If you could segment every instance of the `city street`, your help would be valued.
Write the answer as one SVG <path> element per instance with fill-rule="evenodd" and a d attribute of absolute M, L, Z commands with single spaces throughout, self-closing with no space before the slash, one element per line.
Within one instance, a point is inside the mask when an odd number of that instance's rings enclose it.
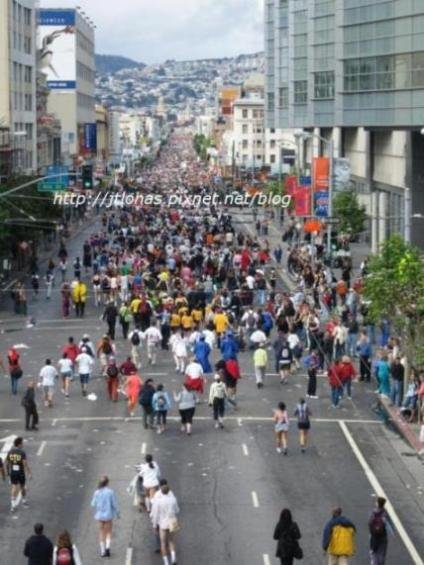
<path fill-rule="evenodd" d="M 204 403 L 197 409 L 192 438 L 180 434 L 176 408 L 172 408 L 169 428 L 163 436 L 143 429 L 140 418 L 127 418 L 123 396 L 116 406 L 107 401 L 105 384 L 99 376 L 90 383 L 90 392 L 97 394 L 96 402 L 81 397 L 78 383 L 74 381 L 69 399 L 65 399 L 57 385 L 54 408 L 43 408 L 39 392 L 38 402 L 41 419 L 40 432 L 23 432 L 23 413 L 19 397 L 11 398 L 8 379 L 1 379 L 0 400 L 0 438 L 4 440 L 22 433 L 34 479 L 29 482 L 28 509 L 20 508 L 16 514 L 8 513 L 9 499 L 6 483 L 0 487 L 0 525 L 2 532 L 1 564 L 23 564 L 22 548 L 36 521 L 43 521 L 48 536 L 54 538 L 60 528 L 68 528 L 77 544 L 84 563 L 99 563 L 96 528 L 89 502 L 101 475 L 107 474 L 118 497 L 122 517 L 116 524 L 110 562 L 116 564 L 160 563 L 160 557 L 154 554 L 155 542 L 147 516 L 139 513 L 126 489 L 134 474 L 134 466 L 141 462 L 145 453 L 152 453 L 180 503 L 182 528 L 178 535 L 179 563 L 253 565 L 275 563 L 275 543 L 272 539 L 273 529 L 283 506 L 290 507 L 301 530 L 305 564 L 323 563 L 320 535 L 333 507 L 339 505 L 356 526 L 358 552 L 352 563 L 368 564 L 368 515 L 373 505 L 376 485 L 385 492 L 399 521 L 395 538 L 389 540 L 388 563 L 407 565 L 420 562 L 412 557 L 424 553 L 421 529 L 424 506 L 422 468 L 416 459 L 409 457 L 406 445 L 398 449 L 399 441 L 394 434 L 386 429 L 371 409 L 375 399 L 372 386 L 355 383 L 352 401 L 345 400 L 339 410 L 331 409 L 326 378 L 319 378 L 318 399 L 309 401 L 313 414 L 310 447 L 304 455 L 299 450 L 294 421 L 289 436 L 289 455 L 285 457 L 274 452 L 272 411 L 278 401 L 285 400 L 291 414 L 300 396 L 306 393 L 306 377 L 300 370 L 284 388 L 276 375 L 270 374 L 263 389 L 258 391 L 255 385 L 250 351 L 239 356 L 243 379 L 239 387 L 239 409 L 228 413 L 224 430 L 215 430 L 209 409 Z M 28 347 L 20 350 L 25 377 L 37 375 L 47 356 L 56 361 L 70 334 L 79 340 L 83 333 L 89 333 L 95 343 L 105 331 L 90 297 L 86 319 L 62 321 L 57 291 L 49 303 L 42 292 L 37 300 L 31 300 L 29 312 L 36 320 L 35 328 L 25 329 L 25 320 L 2 311 L 2 352 L 15 343 Z M 179 387 L 182 378 L 174 372 L 170 353 L 166 352 L 155 367 L 148 367 L 144 359 L 141 375 L 163 383 L 171 392 Z M 80 233 L 69 248 L 71 258 L 79 254 L 86 233 Z M 119 363 L 129 354 L 129 345 L 119 337 L 117 345 Z"/>

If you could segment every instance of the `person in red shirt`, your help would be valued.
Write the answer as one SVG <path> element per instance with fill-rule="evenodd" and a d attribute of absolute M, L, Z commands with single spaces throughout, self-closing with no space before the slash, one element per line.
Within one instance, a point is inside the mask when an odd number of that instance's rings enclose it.
<path fill-rule="evenodd" d="M 348 356 L 343 356 L 340 363 L 339 368 L 339 374 L 343 389 L 347 394 L 347 398 L 351 399 L 352 382 L 356 377 L 356 370 Z"/>
<path fill-rule="evenodd" d="M 119 369 L 121 375 L 125 376 L 125 377 L 135 373 L 137 372 L 137 368 L 135 365 L 132 361 L 131 356 L 127 357 L 126 361 L 122 363 Z"/>
<path fill-rule="evenodd" d="M 74 339 L 71 335 L 68 339 L 68 343 L 63 347 L 62 352 L 67 354 L 67 358 L 72 362 L 73 369 L 75 373 L 75 361 L 80 352 L 80 350 L 78 346 L 74 343 Z"/>
<path fill-rule="evenodd" d="M 340 370 L 341 360 L 337 359 L 328 367 L 328 379 L 331 390 L 332 407 L 337 408 L 342 397 L 343 393 L 343 387 L 341 379 Z"/>

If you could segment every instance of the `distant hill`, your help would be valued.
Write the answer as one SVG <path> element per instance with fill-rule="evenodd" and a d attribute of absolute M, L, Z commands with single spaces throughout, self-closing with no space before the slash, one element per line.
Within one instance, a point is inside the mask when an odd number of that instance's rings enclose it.
<path fill-rule="evenodd" d="M 122 69 L 131 68 L 141 68 L 146 67 L 144 63 L 137 62 L 131 59 L 122 56 L 108 55 L 104 55 L 96 54 L 95 59 L 96 66 L 96 70 L 98 74 L 108 74 L 117 72 Z"/>

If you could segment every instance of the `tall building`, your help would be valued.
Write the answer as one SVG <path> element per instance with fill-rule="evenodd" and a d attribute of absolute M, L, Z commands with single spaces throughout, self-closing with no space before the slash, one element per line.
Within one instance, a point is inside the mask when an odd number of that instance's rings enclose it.
<path fill-rule="evenodd" d="M 412 242 L 424 244 L 424 221 L 418 216 L 424 213 L 424 139 L 420 132 L 424 122 L 424 3 L 412 0 L 266 0 L 265 16 L 266 86 L 266 116 L 268 126 L 278 128 L 302 128 L 334 142 L 334 156 L 350 159 L 352 185 L 368 208 L 372 221 L 370 234 L 374 250 L 393 232 L 408 233 L 405 218 L 410 217 L 405 188 L 411 189 L 413 213 L 419 217 L 412 218 Z M 312 138 L 303 147 L 306 165 L 310 166 L 313 155 L 328 153 L 328 144 Z"/>
<path fill-rule="evenodd" d="M 96 116 L 96 130 L 97 142 L 96 169 L 98 173 L 104 173 L 107 168 L 109 156 L 109 124 L 108 111 L 104 106 L 96 104 L 95 108 Z"/>
<path fill-rule="evenodd" d="M 47 83 L 51 90 L 48 101 L 48 110 L 60 119 L 62 127 L 62 151 L 68 164 L 78 164 L 96 157 L 95 75 L 95 48 L 94 25 L 83 13 L 74 9 L 56 8 L 42 9 L 38 13 L 39 34 L 39 68 L 47 77 Z"/>
<path fill-rule="evenodd" d="M 0 127 L 2 131 L 2 157 L 3 171 L 17 171 L 30 174 L 37 169 L 36 140 L 36 89 L 35 0 L 1 0 L 0 5 Z"/>

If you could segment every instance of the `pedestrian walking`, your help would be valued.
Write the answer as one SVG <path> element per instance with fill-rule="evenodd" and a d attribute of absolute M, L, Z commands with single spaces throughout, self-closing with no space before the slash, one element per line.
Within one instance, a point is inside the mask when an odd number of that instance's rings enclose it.
<path fill-rule="evenodd" d="M 168 393 L 164 389 L 164 384 L 158 384 L 154 395 L 152 400 L 152 404 L 156 420 L 157 429 L 157 433 L 161 434 L 165 432 L 167 420 L 167 413 L 171 407 L 171 401 Z"/>
<path fill-rule="evenodd" d="M 56 369 L 52 364 L 50 359 L 46 359 L 45 364 L 40 371 L 39 376 L 40 380 L 40 384 L 43 388 L 44 399 L 44 403 L 45 407 L 51 408 L 53 405 L 53 399 L 55 387 L 56 380 L 58 377 L 58 373 Z"/>
<path fill-rule="evenodd" d="M 29 380 L 27 384 L 27 388 L 25 393 L 22 399 L 22 405 L 25 410 L 25 428 L 27 431 L 30 430 L 38 431 L 38 425 L 39 419 L 35 397 L 35 384 L 33 380 Z"/>
<path fill-rule="evenodd" d="M 178 503 L 174 494 L 170 489 L 167 481 L 163 479 L 161 482 L 160 489 L 153 498 L 150 516 L 152 521 L 153 528 L 159 532 L 161 552 L 164 565 L 177 565 L 175 534 L 179 531 L 180 527 L 178 519 L 179 511 Z"/>
<path fill-rule="evenodd" d="M 377 375 L 378 387 L 377 392 L 383 396 L 390 398 L 391 391 L 390 384 L 390 366 L 387 354 L 383 354 L 378 364 L 377 371 Z"/>
<path fill-rule="evenodd" d="M 94 493 L 91 503 L 91 507 L 95 509 L 95 519 L 98 523 L 99 527 L 99 537 L 100 553 L 101 557 L 111 557 L 111 540 L 113 528 L 113 520 L 120 517 L 116 495 L 114 492 L 109 486 L 109 478 L 105 475 L 99 482 L 97 490 Z"/>
<path fill-rule="evenodd" d="M 192 429 L 193 418 L 195 413 L 196 403 L 196 397 L 193 391 L 188 388 L 186 384 L 184 384 L 180 392 L 174 394 L 174 399 L 178 406 L 179 412 L 181 419 L 181 431 L 186 433 L 187 435 L 191 435 Z"/>
<path fill-rule="evenodd" d="M 75 362 L 79 376 L 80 380 L 82 395 L 87 397 L 87 391 L 88 385 L 91 375 L 94 364 L 94 360 L 92 356 L 88 354 L 87 347 L 83 346 L 81 349 L 81 352 L 77 357 Z"/>
<path fill-rule="evenodd" d="M 107 335 L 109 336 L 111 340 L 115 341 L 115 336 L 116 324 L 118 316 L 118 311 L 116 306 L 113 301 L 108 303 L 103 314 L 103 320 L 106 321 L 108 327 L 108 331 Z"/>
<path fill-rule="evenodd" d="M 34 526 L 34 534 L 26 540 L 23 553 L 28 560 L 28 565 L 53 565 L 53 545 L 49 538 L 44 535 L 44 526 L 40 523 L 36 523 Z"/>
<path fill-rule="evenodd" d="M 65 319 L 69 317 L 70 313 L 70 309 L 72 293 L 71 288 L 68 282 L 64 281 L 61 286 L 60 292 L 61 292 L 62 311 L 62 315 Z"/>
<path fill-rule="evenodd" d="M 368 524 L 370 535 L 370 551 L 371 565 L 385 565 L 388 546 L 388 534 L 394 535 L 394 526 L 386 510 L 385 509 L 386 499 L 382 497 L 377 497 L 376 506 L 372 511 Z"/>
<path fill-rule="evenodd" d="M 197 398 L 197 402 L 200 402 L 204 391 L 204 378 L 202 366 L 196 359 L 195 357 L 190 358 L 190 362 L 185 369 L 185 383 L 188 389 L 194 392 Z"/>
<path fill-rule="evenodd" d="M 156 327 L 155 322 L 152 322 L 150 326 L 143 334 L 143 338 L 146 342 L 148 362 L 151 365 L 155 365 L 157 358 L 157 352 L 160 344 L 162 340 L 162 335 L 159 329 Z"/>
<path fill-rule="evenodd" d="M 72 289 L 72 299 L 74 304 L 76 317 L 84 318 L 85 307 L 87 296 L 87 286 L 82 281 L 78 279 L 75 283 Z"/>
<path fill-rule="evenodd" d="M 69 395 L 69 391 L 70 383 L 73 377 L 73 370 L 74 364 L 72 360 L 68 357 L 68 353 L 65 351 L 62 356 L 62 357 L 58 362 L 58 369 L 62 382 L 62 392 L 68 399 Z"/>
<path fill-rule="evenodd" d="M 333 363 L 329 366 L 328 371 L 328 381 L 330 386 L 331 392 L 331 400 L 333 408 L 337 408 L 341 399 L 343 395 L 343 387 L 339 372 L 340 372 L 340 368 L 341 362 L 339 359 L 335 359 Z"/>
<path fill-rule="evenodd" d="M 285 337 L 283 338 L 281 348 L 279 360 L 279 364 L 280 384 L 286 384 L 289 376 L 290 376 L 291 367 L 293 359 L 293 354 L 288 342 Z"/>
<path fill-rule="evenodd" d="M 47 272 L 46 277 L 45 275 L 46 293 L 46 299 L 49 300 L 51 299 L 53 285 L 54 283 L 54 276 L 51 272 Z"/>
<path fill-rule="evenodd" d="M 338 374 L 340 378 L 343 389 L 343 393 L 346 392 L 348 400 L 352 399 L 352 383 L 356 377 L 356 370 L 352 363 L 350 358 L 346 355 L 344 355 L 341 360 L 341 362 L 339 365 Z"/>
<path fill-rule="evenodd" d="M 139 398 L 139 403 L 142 409 L 143 415 L 143 424 L 145 429 L 153 428 L 154 424 L 154 411 L 152 401 L 153 401 L 153 397 L 156 391 L 152 379 L 147 379 L 142 387 L 140 391 Z"/>
<path fill-rule="evenodd" d="M 355 543 L 356 529 L 353 523 L 342 515 L 342 509 L 338 507 L 333 509 L 331 518 L 326 524 L 323 533 L 322 547 L 328 558 L 328 565 L 348 565 L 351 557 L 355 552 Z"/>
<path fill-rule="evenodd" d="M 20 357 L 19 353 L 13 345 L 8 351 L 7 355 L 9 368 L 9 373 L 11 381 L 11 391 L 13 395 L 17 395 L 18 389 L 18 385 L 19 379 L 23 376 L 23 372 L 20 363 Z"/>
<path fill-rule="evenodd" d="M 119 320 L 122 330 L 123 339 L 126 340 L 128 339 L 128 333 L 130 325 L 132 318 L 132 314 L 128 303 L 123 303 L 120 308 L 119 313 Z"/>
<path fill-rule="evenodd" d="M 276 449 L 277 453 L 287 455 L 288 453 L 288 443 L 289 419 L 288 414 L 285 403 L 280 402 L 277 407 L 274 411 L 274 419 L 275 425 L 274 425 L 276 444 Z"/>
<path fill-rule="evenodd" d="M 360 371 L 360 381 L 370 382 L 371 378 L 371 364 L 370 360 L 372 355 L 372 349 L 370 340 L 365 332 L 361 332 L 357 345 L 357 351 L 359 355 Z"/>
<path fill-rule="evenodd" d="M 318 356 L 313 352 L 310 357 L 307 372 L 308 377 L 307 392 L 306 396 L 309 398 L 318 399 L 318 397 L 316 393 L 317 389 L 317 376 L 318 372 L 319 360 Z"/>
<path fill-rule="evenodd" d="M 303 398 L 301 398 L 298 403 L 295 410 L 294 415 L 297 419 L 297 425 L 299 432 L 299 441 L 302 453 L 305 453 L 306 450 L 309 431 L 311 427 L 310 418 L 312 414 L 307 404 Z"/>
<path fill-rule="evenodd" d="M 257 389 L 263 388 L 265 375 L 268 361 L 268 355 L 266 350 L 263 344 L 259 343 L 257 345 L 253 355 L 253 359 Z"/>
<path fill-rule="evenodd" d="M 402 405 L 404 390 L 404 385 L 405 369 L 403 365 L 399 356 L 397 356 L 393 361 L 390 368 L 390 372 L 392 380 L 391 385 L 391 400 L 393 404 L 400 408 Z"/>
<path fill-rule="evenodd" d="M 23 449 L 23 437 L 17 437 L 14 441 L 13 446 L 6 456 L 6 466 L 7 474 L 9 478 L 11 486 L 11 512 L 15 512 L 21 500 L 24 506 L 27 506 L 26 495 L 26 481 L 27 477 L 31 479 L 32 477 L 31 471 L 27 461 L 27 457 L 25 452 Z"/>
<path fill-rule="evenodd" d="M 130 369 L 130 371 L 125 381 L 125 391 L 127 398 L 128 412 L 131 417 L 135 415 L 135 411 L 137 403 L 139 399 L 140 391 L 142 387 L 143 383 L 141 377 L 137 374 L 137 370 L 135 367 Z"/>
<path fill-rule="evenodd" d="M 59 533 L 56 544 L 53 551 L 53 565 L 82 565 L 81 558 L 77 546 L 73 543 L 70 535 L 67 530 L 63 530 L 63 531 Z"/>
<path fill-rule="evenodd" d="M 153 460 L 153 456 L 150 454 L 145 455 L 145 463 L 139 465 L 138 470 L 138 476 L 142 481 L 145 494 L 145 507 L 147 512 L 150 512 L 151 508 L 151 502 L 155 494 L 159 490 L 160 480 L 160 469 L 157 463 Z"/>
<path fill-rule="evenodd" d="M 301 534 L 297 523 L 293 521 L 291 511 L 286 508 L 281 511 L 279 520 L 275 528 L 273 538 L 277 543 L 276 557 L 280 559 L 281 565 L 293 565 L 294 559 L 299 560 L 303 559 L 303 553 L 298 540 L 301 539 Z"/>
<path fill-rule="evenodd" d="M 214 382 L 211 384 L 209 394 L 209 404 L 213 409 L 213 418 L 215 422 L 215 429 L 221 428 L 222 430 L 224 427 L 225 405 L 225 401 L 227 396 L 226 387 L 222 380 L 219 372 L 217 372 L 214 377 Z"/>
<path fill-rule="evenodd" d="M 139 370 L 141 366 L 140 353 L 142 338 L 142 331 L 136 328 L 131 332 L 130 331 L 128 338 L 131 344 L 131 355 L 132 361 Z"/>
<path fill-rule="evenodd" d="M 101 373 L 104 377 L 106 375 L 106 371 L 108 366 L 108 362 L 110 357 L 115 357 L 116 351 L 116 347 L 111 341 L 110 335 L 104 335 L 101 339 L 98 344 L 97 351 L 97 356 L 100 362 L 101 368 Z"/>
<path fill-rule="evenodd" d="M 119 376 L 119 370 L 116 364 L 116 359 L 111 357 L 108 362 L 108 366 L 106 371 L 107 387 L 108 396 L 110 401 L 117 402 L 118 400 Z"/>

